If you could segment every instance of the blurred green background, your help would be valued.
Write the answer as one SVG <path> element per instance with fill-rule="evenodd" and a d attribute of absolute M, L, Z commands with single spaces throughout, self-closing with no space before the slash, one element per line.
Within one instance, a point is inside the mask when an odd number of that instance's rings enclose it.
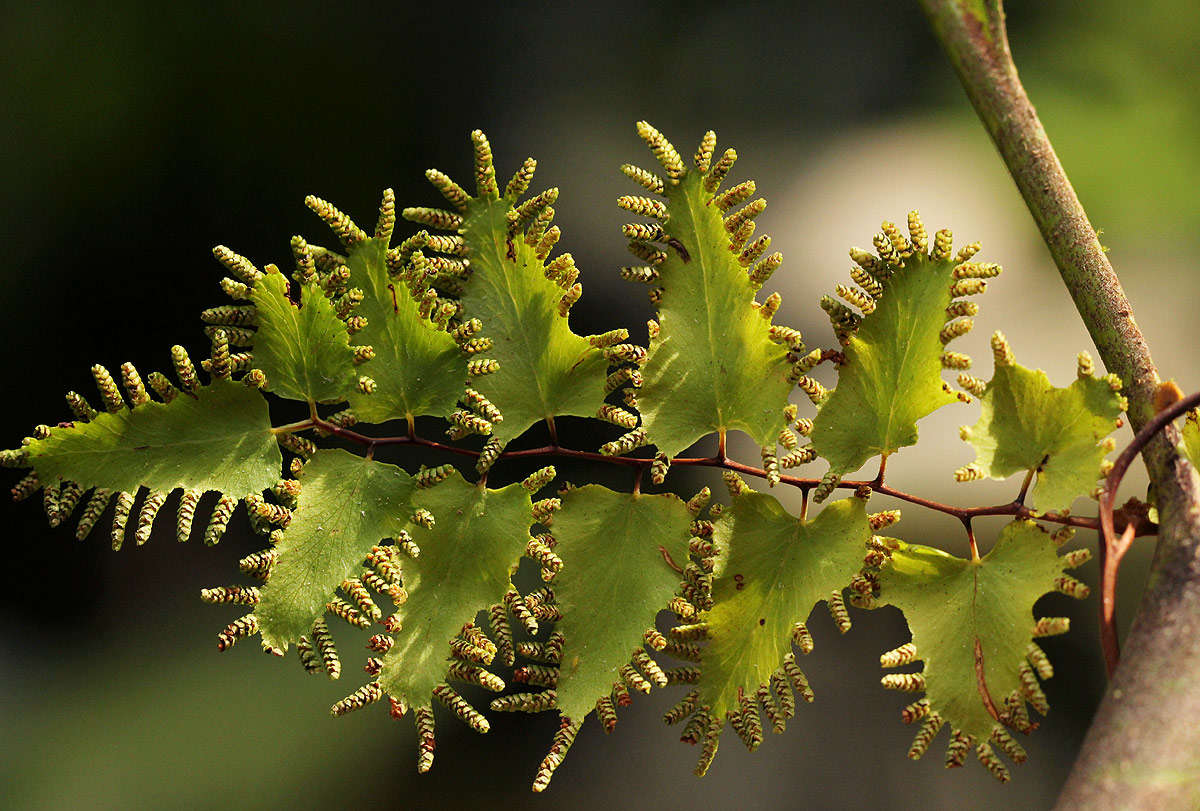
<path fill-rule="evenodd" d="M 13 446 L 31 424 L 65 418 L 62 392 L 90 390 L 90 363 L 163 368 L 172 342 L 204 351 L 196 312 L 222 301 L 209 248 L 220 241 L 260 262 L 285 260 L 291 233 L 325 237 L 301 200 L 315 192 L 367 221 L 386 185 L 406 204 L 435 204 L 421 171 L 434 165 L 460 177 L 469 170 L 469 130 L 487 130 L 503 175 L 529 153 L 540 159 L 537 187 L 559 185 L 563 245 L 581 265 L 587 294 L 571 315 L 578 333 L 626 325 L 642 338 L 649 309 L 614 273 L 626 261 L 613 198 L 629 189 L 616 166 L 647 159 L 632 122 L 647 117 L 687 150 L 709 126 L 741 153 L 736 178 L 754 177 L 772 205 L 760 221 L 789 259 L 771 282 L 786 299 L 779 321 L 832 340 L 815 299 L 844 276 L 850 244 L 866 245 L 880 221 L 919 207 L 931 228 L 949 226 L 1006 266 L 967 342 L 988 376 L 987 335 L 1004 328 L 1020 358 L 1064 386 L 1088 340 L 1020 201 L 913 4 L 858 0 L 822 3 L 391 4 L 377 7 L 315 3 L 4 3 L 0 27 L 0 231 L 4 248 L 5 444 Z M 245 645 L 218 658 L 213 634 L 234 615 L 198 603 L 200 587 L 236 581 L 235 560 L 260 544 L 239 527 L 217 549 L 176 545 L 168 531 L 113 555 L 99 536 L 80 546 L 67 530 L 48 531 L 35 506 L 2 507 L 5 553 L 0 624 L 0 808 L 184 808 L 371 807 L 708 808 L 1047 807 L 1063 781 L 1104 684 L 1094 629 L 1096 605 L 1047 596 L 1040 613 L 1072 615 L 1076 632 L 1045 644 L 1059 672 L 1046 686 L 1053 709 L 1010 786 L 996 785 L 977 764 L 945 774 L 939 745 L 919 764 L 903 758 L 912 733 L 897 717 L 907 698 L 878 688 L 877 654 L 908 639 L 898 613 L 855 614 L 855 631 L 839 638 L 821 609 L 811 623 L 818 643 L 806 666 L 819 700 L 751 757 L 729 734 L 707 779 L 691 776 L 695 755 L 657 720 L 672 700 L 666 691 L 636 702 L 609 739 L 589 722 L 547 794 L 534 798 L 527 787 L 555 727 L 552 718 L 495 718 L 492 734 L 480 738 L 445 716 L 433 773 L 416 776 L 413 728 L 375 711 L 333 721 L 325 708 L 357 685 L 353 634 L 340 632 L 348 673 L 339 685 L 312 678 Z M 1188 0 L 1129 3 L 1011 2 L 1010 35 L 1023 78 L 1118 270 L 1163 370 L 1190 392 L 1200 386 L 1197 250 L 1200 107 L 1200 7 Z M 973 457 L 954 429 L 977 418 L 974 406 L 947 409 L 921 424 L 926 442 L 897 456 L 888 469 L 896 485 L 962 504 L 1008 497 L 1017 483 L 954 485 L 950 472 Z M 899 535 L 961 551 L 956 523 L 907 510 Z M 1143 547 L 1124 570 L 1121 610 L 1130 618 L 1147 562 Z M 576 425 L 572 441 L 596 441 Z M 573 482 L 595 473 L 564 469 Z"/>

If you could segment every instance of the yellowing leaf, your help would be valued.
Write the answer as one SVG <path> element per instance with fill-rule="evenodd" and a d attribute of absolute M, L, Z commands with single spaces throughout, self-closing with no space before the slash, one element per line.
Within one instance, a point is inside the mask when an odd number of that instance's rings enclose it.
<path fill-rule="evenodd" d="M 1065 621 L 1049 620 L 1034 622 L 1033 607 L 1042 595 L 1055 589 L 1081 598 L 1087 595 L 1087 588 L 1063 572 L 1087 559 L 1086 553 L 1060 557 L 1055 550 L 1063 535 L 1051 536 L 1031 521 L 1016 521 L 1005 527 L 992 550 L 980 560 L 963 560 L 929 547 L 901 543 L 879 578 L 880 604 L 891 604 L 903 611 L 912 636 L 911 643 L 880 658 L 884 666 L 901 666 L 919 658 L 925 665 L 920 673 L 886 675 L 884 684 L 895 689 L 925 692 L 925 699 L 905 711 L 906 721 L 926 719 L 909 757 L 920 757 L 943 724 L 950 724 L 953 735 L 947 765 L 960 765 L 970 745 L 994 776 L 1007 780 L 1007 770 L 994 756 L 988 742 L 995 743 L 1020 762 L 1025 756 L 1004 730 L 1005 725 L 1027 732 L 1032 728 L 1025 711 L 1026 700 L 1044 714 L 1048 709 L 1035 674 L 1048 679 L 1053 670 L 1032 637 L 1065 630 Z"/>
<path fill-rule="evenodd" d="M 1113 429 L 1126 403 L 1117 380 L 1111 376 L 1099 379 L 1085 373 L 1066 388 L 1054 388 L 1044 371 L 1032 370 L 1013 362 L 1002 335 L 992 340 L 998 347 L 995 373 L 981 398 L 982 412 L 979 421 L 972 428 L 962 428 L 963 438 L 977 449 L 976 462 L 959 472 L 959 478 L 987 476 L 998 480 L 1026 470 L 1036 470 L 1036 483 L 1032 492 L 1032 504 L 1041 511 L 1066 510 L 1078 496 L 1089 494 L 1102 476 L 1101 465 L 1112 444 L 1103 440 Z"/>
<path fill-rule="evenodd" d="M 282 397 L 311 402 L 341 402 L 355 393 L 358 377 L 345 323 L 337 317 L 330 302 L 314 282 L 302 286 L 299 307 L 288 298 L 288 282 L 276 268 L 268 266 L 267 271 L 253 286 L 252 300 L 257 312 L 257 329 L 253 337 L 253 366 L 266 374 L 268 391 Z"/>
<path fill-rule="evenodd" d="M 627 226 L 627 233 L 635 235 L 645 228 L 647 239 L 636 239 L 631 250 L 648 264 L 643 270 L 658 290 L 658 332 L 652 335 L 643 373 L 645 381 L 638 398 L 648 439 L 670 458 L 675 456 L 711 432 L 744 431 L 760 446 L 772 448 L 785 424 L 783 413 L 793 386 L 789 348 L 801 352 L 798 332 L 793 343 L 771 329 L 777 297 L 764 309 L 754 298 L 765 277 L 752 282 L 748 268 L 769 245 L 769 238 L 752 241 L 734 220 L 753 229 L 753 216 L 766 204 L 758 200 L 737 211 L 723 205 L 719 184 L 732 161 L 685 169 L 673 147 L 644 121 L 638 129 L 661 157 L 667 149 L 668 172 L 657 198 L 622 197 L 618 203 L 633 213 L 656 218 L 657 222 Z M 782 259 L 778 253 L 759 264 L 774 269 Z M 753 182 L 739 187 L 753 193 Z M 635 169 L 635 179 L 650 173 Z M 706 142 L 710 158 L 713 144 Z"/>
<path fill-rule="evenodd" d="M 712 760 L 721 728 L 728 719 L 751 750 L 761 741 L 760 702 L 779 732 L 794 705 L 793 688 L 811 700 L 804 677 L 793 660 L 792 649 L 797 623 L 805 623 L 817 602 L 831 600 L 841 608 L 841 591 L 863 567 L 866 545 L 871 535 L 863 498 L 844 499 L 828 505 L 813 519 L 804 522 L 788 514 L 774 497 L 750 491 L 737 496 L 716 523 L 713 542 L 719 554 L 712 589 L 712 609 L 699 617 L 710 640 L 700 651 L 700 679 L 691 705 L 697 709 L 693 721 L 703 733 L 705 746 L 697 773 L 704 774 Z M 676 629 L 673 633 L 686 639 L 687 630 Z"/>
<path fill-rule="evenodd" d="M 409 475 L 394 465 L 368 460 L 340 449 L 318 450 L 301 471 L 299 501 L 293 517 L 274 549 L 277 556 L 267 583 L 261 588 L 261 601 L 256 610 L 264 645 L 284 651 L 301 636 L 310 634 L 314 622 L 324 616 L 327 604 L 347 578 L 356 577 L 372 547 L 396 536 L 406 527 L 413 511 L 412 496 L 417 487 Z"/>
<path fill-rule="evenodd" d="M 844 345 L 844 360 L 839 367 L 837 386 L 821 404 L 812 431 L 813 449 L 830 463 L 825 485 L 815 495 L 821 501 L 838 479 L 862 466 L 870 457 L 889 454 L 918 441 L 917 421 L 956 399 L 940 376 L 944 365 L 960 368 L 971 361 L 963 355 L 958 363 L 946 354 L 945 343 L 960 333 L 950 324 L 961 324 L 962 331 L 969 329 L 974 303 L 960 299 L 955 305 L 964 309 L 947 311 L 955 297 L 982 292 L 986 283 L 976 275 L 996 274 L 1000 268 L 968 262 L 972 251 L 950 257 L 949 232 L 941 232 L 931 250 L 916 212 L 910 219 L 911 239 L 901 236 L 892 223 L 884 223 L 884 232 L 875 238 L 880 257 L 856 251 L 855 281 L 865 286 L 859 291 L 869 310 L 861 315 L 828 297 L 823 302 Z M 953 321 L 957 312 L 969 316 Z"/>

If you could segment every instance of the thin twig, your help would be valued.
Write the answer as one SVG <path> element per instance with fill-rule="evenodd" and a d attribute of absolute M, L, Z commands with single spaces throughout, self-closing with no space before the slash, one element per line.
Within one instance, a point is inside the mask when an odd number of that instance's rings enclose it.
<path fill-rule="evenodd" d="M 1100 563 L 1101 573 L 1100 636 L 1108 675 L 1112 678 L 1120 659 L 1115 600 L 1117 576 L 1121 560 L 1131 544 L 1135 526 L 1131 522 L 1118 539 L 1115 529 L 1114 509 L 1117 493 L 1122 480 L 1132 462 L 1151 439 L 1180 416 L 1200 405 L 1200 393 L 1195 393 L 1176 402 L 1160 411 L 1139 430 L 1131 442 L 1117 458 L 1105 481 L 1099 503 L 1101 536 Z"/>

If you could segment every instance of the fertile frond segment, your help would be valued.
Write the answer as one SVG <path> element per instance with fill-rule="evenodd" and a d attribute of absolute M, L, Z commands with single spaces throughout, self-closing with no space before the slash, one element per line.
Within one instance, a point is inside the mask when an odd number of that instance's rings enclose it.
<path fill-rule="evenodd" d="M 1188 412 L 1184 425 L 1181 431 L 1181 440 L 1178 446 L 1178 451 L 1190 461 L 1194 467 L 1200 468 L 1200 410 L 1194 409 Z"/>
<path fill-rule="evenodd" d="M 1119 380 L 1112 374 L 1099 379 L 1091 374 L 1091 363 L 1080 364 L 1077 379 L 1067 388 L 1055 388 L 1042 370 L 1031 370 L 1015 362 L 1004 335 L 996 333 L 992 340 L 996 362 L 994 376 L 981 391 L 981 417 L 974 426 L 961 428 L 962 438 L 976 448 L 976 461 L 955 473 L 959 481 L 985 477 L 1001 479 L 1022 471 L 1036 471 L 1036 483 L 1032 492 L 1032 504 L 1041 511 L 1066 510 L 1078 496 L 1091 494 L 1104 472 L 1104 455 L 1115 447 L 1112 439 L 1105 439 L 1118 424 L 1119 415 L 1126 407 Z"/>
<path fill-rule="evenodd" d="M 152 526 L 169 493 L 178 488 L 185 489 L 179 509 L 179 539 L 188 540 L 197 504 L 205 492 L 217 491 L 223 494 L 205 530 L 206 543 L 216 543 L 224 532 L 233 508 L 241 497 L 261 491 L 276 481 L 283 461 L 271 429 L 266 400 L 252 387 L 231 381 L 229 366 L 216 363 L 210 385 L 201 385 L 194 365 L 182 347 L 172 348 L 181 391 L 158 372 L 149 377 L 164 402 L 152 401 L 132 363 L 123 365 L 121 377 L 129 402 L 128 406 L 109 370 L 99 365 L 92 368 L 105 407 L 103 412 L 93 408 L 74 391 L 66 396 L 77 421 L 38 427 L 19 449 L 3 452 L 3 466 L 33 469 L 12 491 L 15 499 L 25 499 L 44 487 L 44 504 L 52 526 L 63 524 L 83 503 L 76 535 L 85 539 L 110 503 L 116 502 L 111 537 L 114 550 L 122 546 L 131 517 L 139 545 L 149 539 Z M 214 343 L 214 358 L 228 352 L 223 331 Z M 149 490 L 138 512 L 134 512 L 137 493 L 144 487 Z"/>
<path fill-rule="evenodd" d="M 423 743 L 418 768 L 424 772 L 432 763 L 433 725 L 430 702 L 436 698 L 476 731 L 487 732 L 489 723 L 447 684 L 447 680 L 471 683 L 496 692 L 504 688 L 503 681 L 480 669 L 490 664 L 504 642 L 512 640 L 504 603 L 517 604 L 509 578 L 525 548 L 534 514 L 529 492 L 518 482 L 494 491 L 468 482 L 456 473 L 444 481 L 419 493 L 421 505 L 436 518 L 430 526 L 413 530 L 413 538 L 420 547 L 418 556 L 404 562 L 403 580 L 407 598 L 390 621 L 393 643 L 382 657 L 377 681 L 390 698 L 394 717 L 398 708 L 415 707 Z M 491 639 L 473 622 L 479 610 L 488 610 L 493 633 Z"/>
<path fill-rule="evenodd" d="M 311 631 L 314 622 L 323 617 L 344 581 L 357 577 L 372 549 L 390 539 L 406 538 L 413 509 L 412 498 L 418 487 L 415 479 L 396 466 L 362 458 L 339 449 L 319 450 L 299 472 L 299 498 L 289 515 L 287 526 L 274 544 L 270 577 L 261 589 L 261 599 L 256 612 L 265 648 L 284 650 Z M 264 516 L 279 512 L 270 505 L 264 503 L 260 509 Z"/>
<path fill-rule="evenodd" d="M 462 416 L 453 419 L 452 435 L 487 434 L 501 447 L 536 422 L 559 415 L 595 417 L 605 398 L 604 382 L 611 364 L 608 353 L 572 331 L 566 318 L 583 291 L 570 253 L 549 258 L 561 232 L 552 222 L 558 189 L 550 189 L 519 202 L 531 182 L 536 162 L 526 161 L 500 195 L 490 145 L 481 131 L 471 134 L 475 150 L 476 195 L 472 196 L 440 172 L 430 171 L 429 178 L 456 209 L 452 212 L 423 208 L 404 208 L 402 216 L 429 228 L 453 232 L 449 236 L 420 233 L 414 260 L 439 269 L 434 285 L 441 279 L 459 298 L 461 325 L 456 331 L 462 352 L 473 355 L 468 370 L 472 377 L 471 388 L 488 407 L 486 413 L 465 401 Z"/>
<path fill-rule="evenodd" d="M 951 235 L 948 230 L 937 231 L 932 248 L 918 214 L 909 214 L 909 236 L 905 237 L 895 225 L 885 221 L 873 240 L 877 255 L 856 248 L 849 252 L 855 264 L 850 277 L 861 289 L 841 294 L 843 299 L 858 307 L 858 311 L 828 296 L 821 302 L 844 349 L 836 388 L 818 403 L 820 409 L 813 426 L 812 441 L 815 452 L 831 463 L 823 485 L 814 492 L 817 501 L 826 498 L 838 480 L 876 455 L 889 454 L 917 442 L 917 421 L 957 398 L 941 377 L 942 368 L 962 369 L 971 365 L 968 356 L 947 351 L 946 344 L 969 331 L 978 306 L 961 298 L 984 292 L 987 279 L 1000 273 L 999 265 L 969 262 L 979 246 L 971 245 L 952 257 Z"/>
<path fill-rule="evenodd" d="M 524 645 L 519 651 L 542 665 L 517 669 L 517 681 L 540 682 L 550 689 L 516 705 L 509 696 L 492 703 L 494 709 L 557 709 L 565 725 L 578 727 L 594 709 L 607 733 L 617 724 L 616 707 L 629 704 L 631 692 L 648 692 L 652 685 L 665 686 L 667 677 L 643 647 L 647 641 L 664 640 L 653 630 L 657 612 L 667 607 L 679 579 L 663 559 L 686 560 L 692 515 L 677 496 L 618 493 L 597 485 L 587 485 L 562 494 L 561 508 L 554 513 L 552 532 L 532 539 L 526 552 L 543 566 L 543 578 L 551 585 L 534 603 L 534 610 L 545 615 L 549 606 L 562 617 L 549 641 L 542 646 Z M 554 769 L 544 764 L 538 782 L 546 786 Z M 553 768 L 565 757 L 567 744 L 560 750 Z"/>
<path fill-rule="evenodd" d="M 658 316 L 642 371 L 643 384 L 638 398 L 648 439 L 670 459 L 708 433 L 742 430 L 771 451 L 785 423 L 783 412 L 794 383 L 792 367 L 805 350 L 797 331 L 771 325 L 780 301 L 776 293 L 761 303 L 754 297 L 783 258 L 778 253 L 761 258 L 771 242 L 768 236 L 752 239 L 756 216 L 766 208 L 761 198 L 736 209 L 755 193 L 752 180 L 721 193 L 720 186 L 736 155 L 732 149 L 711 165 L 716 135 L 708 134 L 696 154 L 696 168 L 685 168 L 678 151 L 656 129 L 641 121 L 637 129 L 665 170 L 665 180 L 633 166 L 624 172 L 657 197 L 627 196 L 617 199 L 619 208 L 654 221 L 625 225 L 631 252 L 646 264 L 621 271 L 624 277 L 653 283 Z"/>
<path fill-rule="evenodd" d="M 812 649 L 812 639 L 805 625 L 815 605 L 824 599 L 843 633 L 850 626 L 841 592 L 863 567 L 871 532 L 864 498 L 854 497 L 830 504 L 810 521 L 793 518 L 774 497 L 737 486 L 732 505 L 714 522 L 698 521 L 692 547 L 696 559 L 687 566 L 684 594 L 690 604 L 704 610 L 672 630 L 668 653 L 699 662 L 698 674 L 678 673 L 678 679 L 696 685 L 685 706 L 667 717 L 670 723 L 692 716 L 682 738 L 687 742 L 704 744 L 696 773 L 703 776 L 715 755 L 718 737 L 727 720 L 751 751 L 762 742 L 761 708 L 775 732 L 782 732 L 795 707 L 794 691 L 807 702 L 814 697 L 792 651 L 795 643 L 805 654 Z M 689 641 L 708 638 L 702 647 Z"/>
<path fill-rule="evenodd" d="M 298 299 L 295 303 L 289 296 L 290 283 L 274 265 L 268 265 L 262 277 L 253 285 L 251 296 L 256 331 L 250 337 L 253 349 L 241 362 L 246 366 L 261 370 L 266 376 L 265 389 L 281 397 L 311 402 L 341 402 L 359 390 L 360 375 L 356 369 L 356 357 L 346 325 L 339 315 L 327 290 L 323 290 L 316 281 L 298 283 Z M 205 312 L 205 320 L 240 318 L 250 309 L 219 307 Z M 373 384 L 363 382 L 363 388 L 370 388 Z M 346 318 L 352 308 L 346 307 Z"/>
<path fill-rule="evenodd" d="M 904 722 L 925 721 L 908 755 L 915 759 L 922 756 L 943 725 L 950 725 L 952 735 L 946 765 L 961 766 L 970 747 L 993 776 L 1006 781 L 1009 773 L 990 748 L 993 743 L 1019 764 L 1025 757 L 1005 727 L 1027 733 L 1035 727 L 1027 715 L 1026 702 L 1045 715 L 1049 706 L 1037 680 L 1051 677 L 1053 668 L 1032 638 L 1065 631 L 1065 621 L 1049 618 L 1034 621 L 1033 606 L 1042 595 L 1054 590 L 1080 599 L 1088 595 L 1087 587 L 1064 572 L 1086 558 L 1057 555 L 1058 544 L 1070 534 L 1051 535 L 1031 521 L 1015 521 L 1004 528 L 994 548 L 982 560 L 963 560 L 929 547 L 895 541 L 890 564 L 879 574 L 879 601 L 903 610 L 911 633 L 911 642 L 880 658 L 884 667 L 900 667 L 918 659 L 925 663 L 921 671 L 884 675 L 885 688 L 926 693 L 924 698 L 903 711 Z"/>
<path fill-rule="evenodd" d="M 430 242 L 424 231 L 390 248 L 395 220 L 395 200 L 391 189 L 384 192 L 374 237 L 369 237 L 340 212 L 336 212 L 353 228 L 348 233 L 362 235 L 343 243 L 342 253 L 304 245 L 318 271 L 318 283 L 330 294 L 356 345 L 355 358 L 374 385 L 357 387 L 349 396 L 351 407 L 360 420 L 378 423 L 394 419 L 412 419 L 420 415 L 448 416 L 463 393 L 469 365 L 453 334 L 460 316 L 458 305 L 445 296 L 467 266 L 460 262 L 435 263 L 421 252 Z M 344 220 L 331 216 L 318 198 L 309 198 L 308 204 L 342 239 Z M 303 275 L 308 262 L 302 251 L 298 258 L 298 274 Z"/>

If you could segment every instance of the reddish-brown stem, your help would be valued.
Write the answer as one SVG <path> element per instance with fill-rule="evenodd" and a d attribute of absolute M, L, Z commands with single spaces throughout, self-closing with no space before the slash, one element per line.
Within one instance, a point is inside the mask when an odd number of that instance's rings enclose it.
<path fill-rule="evenodd" d="M 882 484 L 883 464 L 879 474 L 871 481 L 842 481 L 836 487 L 843 489 L 871 488 L 874 492 L 954 517 L 965 523 L 976 517 L 1009 516 L 1016 518 L 1031 518 L 1081 528 L 1098 529 L 1100 525 L 1096 518 L 1047 513 L 1038 515 L 1018 501 L 989 506 L 961 508 L 917 496 Z M 370 437 L 349 429 L 344 429 L 315 416 L 309 420 L 280 427 L 290 430 L 315 429 L 365 446 L 369 449 L 386 445 L 413 445 L 470 457 L 479 457 L 479 451 L 413 436 Z M 553 444 L 533 448 L 502 452 L 497 460 L 546 457 L 550 456 L 634 467 L 642 472 L 654 462 L 651 458 L 613 456 L 567 448 Z M 677 458 L 671 462 L 673 466 L 715 467 L 762 479 L 768 478 L 766 471 L 725 457 L 719 444 L 717 457 Z M 820 484 L 820 479 L 781 475 L 779 483 L 800 488 L 804 494 L 806 508 L 808 491 Z"/>
<path fill-rule="evenodd" d="M 979 550 L 970 518 L 964 518 L 963 522 L 970 547 L 972 561 L 977 562 L 980 560 Z"/>
<path fill-rule="evenodd" d="M 1200 392 L 1184 398 L 1163 409 L 1143 425 L 1131 442 L 1117 458 L 1105 481 L 1099 504 L 1100 510 L 1099 517 L 1101 536 L 1099 552 L 1101 574 L 1100 637 L 1108 674 L 1111 678 L 1120 660 L 1115 600 L 1117 579 L 1121 560 L 1131 544 L 1134 530 L 1131 522 L 1120 537 L 1116 536 L 1114 514 L 1115 499 L 1121 482 L 1130 465 L 1151 439 L 1180 416 L 1200 405 Z"/>

